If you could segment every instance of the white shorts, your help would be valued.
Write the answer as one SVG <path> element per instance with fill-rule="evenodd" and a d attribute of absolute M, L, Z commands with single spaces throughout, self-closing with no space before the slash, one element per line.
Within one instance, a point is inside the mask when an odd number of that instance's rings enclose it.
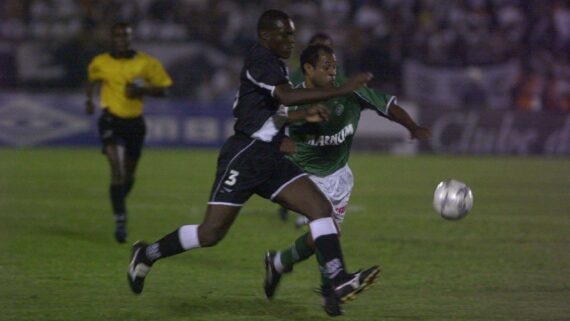
<path fill-rule="evenodd" d="M 309 175 L 309 177 L 319 188 L 326 196 L 332 204 L 334 211 L 334 219 L 339 224 L 343 222 L 351 193 L 354 185 L 353 175 L 351 170 L 348 165 L 346 165 L 330 175 L 323 177 Z"/>

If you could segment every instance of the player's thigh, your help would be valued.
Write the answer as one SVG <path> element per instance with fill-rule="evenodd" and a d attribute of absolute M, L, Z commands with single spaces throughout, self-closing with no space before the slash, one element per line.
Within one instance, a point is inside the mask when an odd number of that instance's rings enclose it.
<path fill-rule="evenodd" d="M 339 170 L 339 176 L 338 174 L 336 193 L 332 194 L 330 198 L 333 205 L 334 211 L 334 215 L 336 222 L 340 224 L 344 221 L 345 216 L 347 212 L 349 200 L 354 186 L 354 180 L 353 175 L 351 170 L 348 165 Z"/>
<path fill-rule="evenodd" d="M 220 151 L 217 163 L 216 177 L 211 189 L 210 197 L 208 203 L 210 205 L 243 206 L 251 196 L 256 186 L 262 182 L 268 176 L 261 167 L 262 164 L 256 162 L 257 157 L 260 153 L 256 148 L 256 142 L 252 140 L 238 137 L 230 137 Z"/>
<path fill-rule="evenodd" d="M 255 193 L 262 197 L 274 201 L 278 194 L 290 184 L 291 184 L 301 177 L 308 175 L 303 171 L 290 160 L 285 157 L 282 153 L 272 150 L 263 155 L 258 156 L 258 163 L 264 162 L 264 165 L 260 166 L 267 175 L 263 176 L 263 180 L 255 189 Z"/>
<path fill-rule="evenodd" d="M 117 145 L 120 139 L 118 135 L 119 134 L 117 126 L 119 125 L 118 118 L 113 115 L 106 110 L 104 110 L 98 120 L 98 128 L 99 138 L 101 142 L 102 146 L 102 153 L 107 154 L 107 147 L 110 145 Z"/>
<path fill-rule="evenodd" d="M 124 120 L 121 122 L 122 124 L 119 129 L 119 132 L 125 146 L 125 153 L 129 158 L 131 160 L 131 164 L 135 165 L 134 169 L 142 153 L 142 150 L 144 146 L 144 142 L 146 134 L 146 125 L 143 117 L 133 118 L 135 119 Z"/>
<path fill-rule="evenodd" d="M 330 201 L 333 207 L 335 221 L 339 224 L 343 222 L 347 209 L 352 190 L 354 185 L 353 180 L 353 175 L 348 165 L 327 176 L 321 177 L 313 175 L 310 175 L 310 179 L 314 182 Z"/>
<path fill-rule="evenodd" d="M 275 197 L 274 200 L 282 206 L 289 209 L 307 216 L 311 220 L 313 220 L 325 217 L 330 217 L 332 213 L 332 208 L 331 204 L 324 194 L 319 189 L 307 176 L 301 176 L 293 181 L 282 189 Z"/>

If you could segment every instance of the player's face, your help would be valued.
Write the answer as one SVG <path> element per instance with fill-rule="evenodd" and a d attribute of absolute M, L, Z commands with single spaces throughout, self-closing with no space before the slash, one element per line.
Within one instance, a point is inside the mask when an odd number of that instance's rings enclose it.
<path fill-rule="evenodd" d="M 335 86 L 337 66 L 336 61 L 336 56 L 332 53 L 327 53 L 320 50 L 316 66 L 309 71 L 309 76 L 314 86 L 320 88 L 324 88 L 331 87 Z"/>
<path fill-rule="evenodd" d="M 280 20 L 276 21 L 276 28 L 268 32 L 268 47 L 274 52 L 281 58 L 286 59 L 290 57 L 294 49 L 295 43 L 295 27 L 291 19 L 286 20 Z"/>
<path fill-rule="evenodd" d="M 112 46 L 114 51 L 124 52 L 130 50 L 132 33 L 132 29 L 129 27 L 117 27 L 112 30 Z"/>

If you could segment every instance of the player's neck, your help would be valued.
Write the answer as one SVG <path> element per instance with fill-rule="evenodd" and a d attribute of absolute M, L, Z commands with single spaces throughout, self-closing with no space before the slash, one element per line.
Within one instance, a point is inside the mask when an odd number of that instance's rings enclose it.
<path fill-rule="evenodd" d="M 117 59 L 128 59 L 132 58 L 136 55 L 136 51 L 132 49 L 117 51 L 119 50 L 113 50 L 112 48 L 111 52 L 111 56 Z"/>
<path fill-rule="evenodd" d="M 282 59 L 277 52 L 276 52 L 270 48 L 268 43 L 266 41 L 258 40 L 258 46 L 263 48 L 269 51 L 273 55 L 277 57 L 278 59 Z"/>
<path fill-rule="evenodd" d="M 304 87 L 307 88 L 315 88 L 314 84 L 312 82 L 309 77 L 308 79 L 307 76 L 304 80 Z"/>

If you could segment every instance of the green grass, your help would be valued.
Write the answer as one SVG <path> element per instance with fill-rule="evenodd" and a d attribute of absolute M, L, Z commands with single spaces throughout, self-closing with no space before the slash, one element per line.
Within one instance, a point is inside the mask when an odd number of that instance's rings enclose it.
<path fill-rule="evenodd" d="M 420 157 L 398 157 L 370 154 L 356 154 L 350 159 L 356 182 L 343 232 L 343 246 L 347 263 L 350 269 L 380 264 L 383 270 L 377 285 L 346 306 L 342 320 L 537 320 L 570 320 L 570 161 L 564 158 Z M 329 320 L 319 306 L 321 299 L 310 290 L 318 283 L 317 267 L 313 260 L 297 266 L 294 273 L 285 277 L 275 300 L 267 303 L 262 292 L 263 254 L 267 248 L 284 248 L 300 233 L 291 224 L 279 221 L 270 202 L 255 197 L 248 203 L 226 239 L 215 248 L 195 250 L 157 263 L 149 275 L 144 293 L 139 296 L 132 295 L 125 280 L 130 246 L 116 244 L 112 236 L 113 222 L 107 195 L 109 172 L 105 158 L 94 149 L 72 151 L 64 149 L 22 150 L 0 150 L 0 320 L 224 320 Z M 153 241 L 183 224 L 200 222 L 213 179 L 216 151 L 146 150 L 140 165 L 138 179 L 128 203 L 130 212 L 129 238 Z M 438 182 L 448 177 L 466 181 L 475 193 L 475 206 L 464 220 L 453 222 L 442 220 L 431 208 L 432 191 Z"/>

